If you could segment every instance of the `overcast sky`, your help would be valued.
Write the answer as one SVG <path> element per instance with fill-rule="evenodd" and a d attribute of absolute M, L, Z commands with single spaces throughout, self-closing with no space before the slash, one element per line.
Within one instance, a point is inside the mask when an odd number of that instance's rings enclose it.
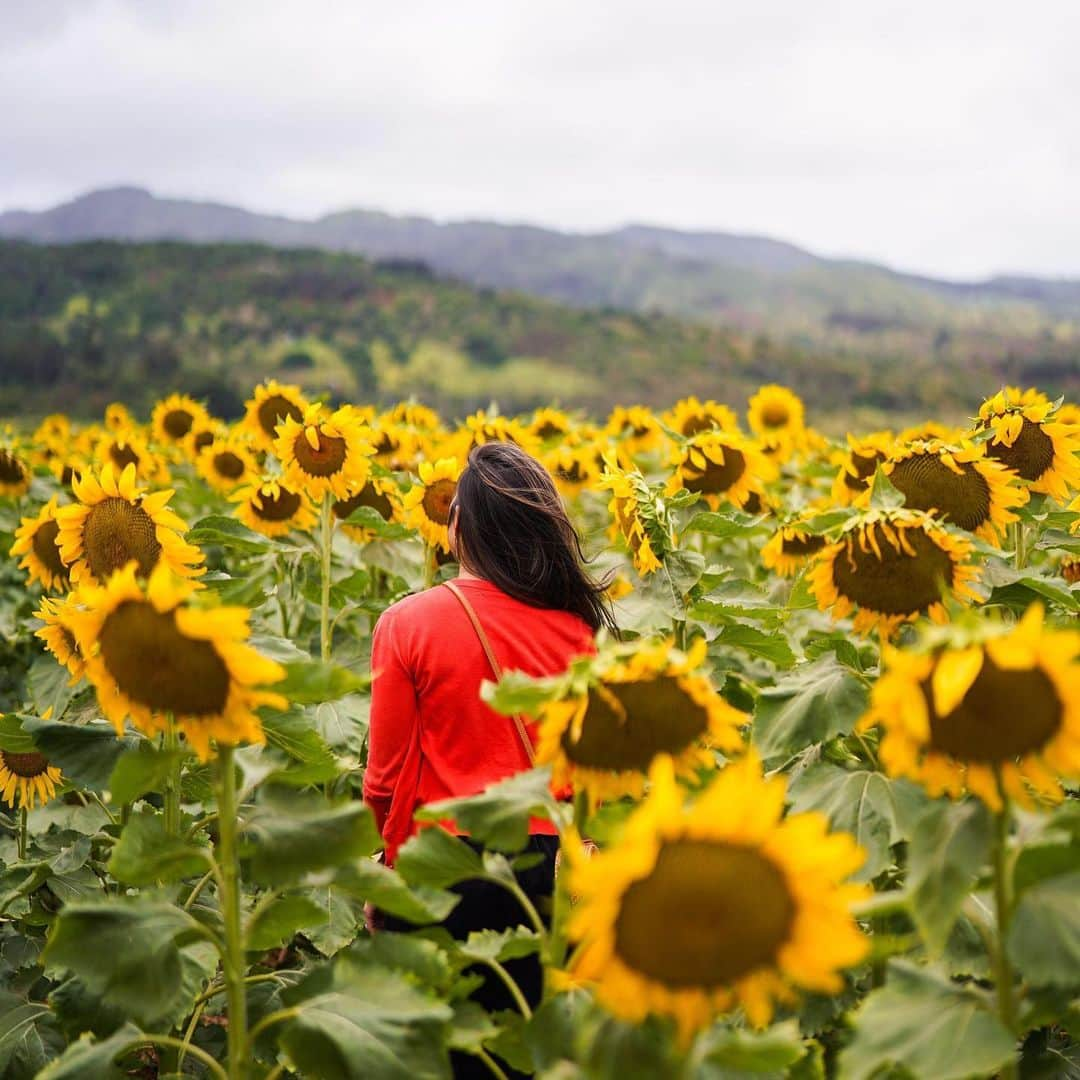
<path fill-rule="evenodd" d="M 826 253 L 863 256 L 903 268 L 959 277 L 1009 271 L 1080 276 L 1080 2 L 1071 0 L 597 0 L 0 0 L 0 208 L 42 208 L 95 187 L 134 182 L 163 195 L 214 199 L 301 217 L 356 206 L 450 218 L 481 217 L 589 231 L 633 221 L 768 234 Z"/>

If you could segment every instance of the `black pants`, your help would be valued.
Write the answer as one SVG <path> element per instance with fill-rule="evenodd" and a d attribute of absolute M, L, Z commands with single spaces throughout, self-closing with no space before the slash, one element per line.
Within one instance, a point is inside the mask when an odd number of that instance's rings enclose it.
<path fill-rule="evenodd" d="M 466 940 L 470 932 L 487 929 L 501 931 L 520 925 L 532 926 L 518 900 L 503 887 L 484 881 L 469 880 L 454 886 L 452 890 L 462 898 L 441 925 L 457 940 Z M 515 874 L 520 886 L 548 925 L 554 885 L 555 861 L 559 842 L 557 836 L 531 835 L 523 854 L 540 854 L 542 861 Z M 503 965 L 520 989 L 531 1007 L 535 1008 L 541 1001 L 543 989 L 543 968 L 538 954 L 506 961 Z M 480 966 L 466 971 L 484 976 L 485 982 L 469 996 L 488 1011 L 515 1010 L 516 1005 L 510 992 L 489 968 Z M 452 1052 L 451 1059 L 455 1078 L 491 1078 L 491 1071 L 476 1056 Z M 386 914 L 381 921 L 383 929 L 400 932 L 415 929 L 411 924 Z M 509 1077 L 526 1076 L 500 1062 Z M 463 837 L 465 841 L 479 851 L 481 847 Z"/>

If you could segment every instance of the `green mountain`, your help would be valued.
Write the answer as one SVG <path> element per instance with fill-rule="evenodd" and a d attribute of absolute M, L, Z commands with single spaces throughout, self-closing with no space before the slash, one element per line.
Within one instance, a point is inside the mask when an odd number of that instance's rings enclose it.
<path fill-rule="evenodd" d="M 903 355 L 903 362 L 869 359 L 861 352 L 817 341 L 798 342 L 667 315 L 575 307 L 513 291 L 478 288 L 435 274 L 425 262 L 243 244 L 119 243 L 110 241 L 57 245 L 0 240 L 0 416 L 33 416 L 56 410 L 99 417 L 106 402 L 119 398 L 145 413 L 155 399 L 175 389 L 204 398 L 218 415 L 235 417 L 254 383 L 269 376 L 298 383 L 334 398 L 385 403 L 412 395 L 458 418 L 495 400 L 510 412 L 554 401 L 602 413 L 616 403 L 642 402 L 662 409 L 686 394 L 717 398 L 740 409 L 761 382 L 785 382 L 806 398 L 813 422 L 836 428 L 907 416 L 960 420 L 1004 382 L 1036 382 L 1049 392 L 1080 398 L 1080 348 L 1066 340 L 1019 339 L 1010 352 L 996 338 L 983 356 L 971 334 L 944 335 L 928 353 Z"/>

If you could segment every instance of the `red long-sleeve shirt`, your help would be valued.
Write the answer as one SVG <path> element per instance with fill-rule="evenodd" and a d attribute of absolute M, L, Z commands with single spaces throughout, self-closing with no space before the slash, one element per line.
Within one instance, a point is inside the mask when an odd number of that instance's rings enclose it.
<path fill-rule="evenodd" d="M 437 587 L 399 601 L 382 613 L 373 635 L 371 666 L 373 675 L 367 770 L 363 787 L 364 798 L 374 811 L 385 842 L 387 861 L 392 863 L 398 848 L 415 830 L 413 814 L 417 806 L 446 798 L 474 795 L 493 783 L 531 767 L 513 719 L 495 712 L 479 696 L 481 681 L 495 678 L 474 630 L 458 599 L 447 588 Z M 595 651 L 592 631 L 584 621 L 569 612 L 532 607 L 509 596 L 486 579 L 459 579 L 456 583 L 472 604 L 503 671 L 518 670 L 536 678 L 563 672 L 575 656 Z M 555 832 L 552 823 L 535 818 L 532 832 Z M 535 744 L 534 724 L 526 725 Z"/>

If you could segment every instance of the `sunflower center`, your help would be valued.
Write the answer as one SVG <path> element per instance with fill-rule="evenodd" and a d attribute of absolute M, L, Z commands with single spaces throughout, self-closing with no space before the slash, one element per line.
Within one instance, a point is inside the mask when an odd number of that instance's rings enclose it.
<path fill-rule="evenodd" d="M 848 550 L 841 550 L 836 556 L 833 567 L 833 579 L 837 591 L 860 606 L 887 615 L 908 615 L 926 610 L 941 599 L 942 586 L 952 586 L 954 568 L 949 553 L 938 546 L 923 529 L 892 526 L 898 531 L 903 528 L 903 537 L 915 554 L 910 555 L 892 545 L 878 523 L 865 530 L 872 533 L 882 554 L 880 560 L 869 543 L 867 552 L 862 550 L 857 539 L 853 539 Z"/>
<path fill-rule="evenodd" d="M 579 766 L 613 772 L 645 772 L 657 754 L 679 755 L 708 729 L 708 714 L 705 708 L 695 702 L 678 683 L 675 677 L 663 675 L 647 681 L 606 685 L 602 694 L 594 687 L 590 692 L 579 739 L 573 742 L 569 728 L 562 738 L 562 748 L 568 759 Z"/>
<path fill-rule="evenodd" d="M 301 505 L 301 496 L 287 489 L 279 487 L 278 494 L 274 496 L 261 491 L 259 497 L 262 506 L 252 503 L 252 507 L 258 517 L 271 522 L 278 522 L 290 520 L 295 514 Z"/>
<path fill-rule="evenodd" d="M 394 453 L 400 446 L 400 441 L 395 438 L 387 431 L 379 432 L 374 443 L 374 451 L 377 456 L 385 456 Z"/>
<path fill-rule="evenodd" d="M 556 471 L 558 477 L 565 482 L 574 483 L 579 483 L 583 482 L 584 478 L 580 461 L 574 460 L 567 466 L 559 466 Z"/>
<path fill-rule="evenodd" d="M 139 463 L 139 455 L 129 444 L 117 442 L 113 442 L 109 448 L 109 456 L 113 463 L 121 470 L 129 464 L 133 464 L 137 467 Z"/>
<path fill-rule="evenodd" d="M 81 656 L 81 650 L 75 637 L 71 630 L 65 626 L 61 626 L 60 629 L 62 637 L 70 653 L 76 656 Z"/>
<path fill-rule="evenodd" d="M 148 602 L 126 601 L 106 617 L 99 636 L 102 659 L 121 693 L 139 704 L 158 712 L 172 712 L 176 717 L 222 714 L 228 701 L 230 678 L 227 666 L 210 642 L 187 637 L 178 629 L 173 612 L 158 612 Z"/>
<path fill-rule="evenodd" d="M 300 432 L 294 443 L 293 450 L 297 463 L 308 476 L 322 477 L 330 476 L 340 471 L 346 460 L 347 450 L 345 439 L 337 436 L 330 436 L 318 430 L 317 439 L 319 445 L 317 449 L 311 446 L 304 432 Z"/>
<path fill-rule="evenodd" d="M 236 480 L 243 476 L 245 469 L 244 461 L 237 454 L 227 450 L 215 454 L 213 460 L 213 466 L 216 473 L 227 480 Z"/>
<path fill-rule="evenodd" d="M 67 569 L 60 556 L 56 541 L 59 533 L 59 525 L 55 520 L 49 519 L 42 523 L 35 532 L 32 541 L 32 548 L 36 557 L 53 576 L 66 577 Z"/>
<path fill-rule="evenodd" d="M 910 508 L 924 511 L 937 510 L 947 521 L 972 532 L 989 519 L 991 506 L 991 491 L 989 483 L 970 461 L 957 463 L 963 474 L 957 474 L 935 454 L 916 454 L 897 463 L 890 475 L 891 482 L 905 497 L 905 505 Z"/>
<path fill-rule="evenodd" d="M 174 409 L 166 413 L 162 422 L 164 429 L 169 436 L 176 440 L 182 439 L 190 431 L 194 421 L 194 415 L 185 409 Z"/>
<path fill-rule="evenodd" d="M 110 497 L 91 507 L 84 523 L 83 545 L 90 572 L 102 583 L 133 559 L 137 562 L 139 574 L 147 577 L 159 560 L 162 548 L 157 538 L 153 520 L 143 508 L 118 497 Z"/>
<path fill-rule="evenodd" d="M 26 480 L 26 469 L 18 458 L 8 451 L 4 450 L 0 452 L 0 483 L 11 484 L 20 484 Z"/>
<path fill-rule="evenodd" d="M 0 752 L 0 759 L 8 771 L 21 778 L 33 778 L 45 774 L 49 767 L 49 763 L 45 756 L 36 752 L 18 753 L 4 750 Z"/>
<path fill-rule="evenodd" d="M 681 427 L 681 434 L 687 437 L 691 437 L 701 432 L 713 429 L 715 425 L 714 420 L 710 417 L 706 415 L 690 416 L 684 421 Z"/>
<path fill-rule="evenodd" d="M 1021 431 L 1011 446 L 1001 443 L 988 445 L 988 452 L 1008 467 L 1014 470 L 1024 479 L 1030 481 L 1036 481 L 1053 466 L 1055 450 L 1053 441 L 1040 425 L 1024 418 Z"/>
<path fill-rule="evenodd" d="M 1042 669 L 1004 670 L 996 666 L 988 654 L 984 654 L 983 665 L 977 677 L 957 707 L 943 717 L 936 715 L 929 686 L 924 683 L 922 689 L 930 715 L 931 736 L 930 747 L 961 761 L 1000 764 L 1039 750 L 1057 733 L 1062 723 L 1063 707 L 1054 685 Z"/>
<path fill-rule="evenodd" d="M 370 507 L 376 510 L 384 520 L 389 520 L 393 513 L 393 508 L 389 498 L 384 494 L 376 489 L 370 480 L 357 494 L 346 500 L 339 500 L 333 504 L 333 514 L 340 520 L 345 520 L 356 510 L 361 507 Z"/>
<path fill-rule="evenodd" d="M 257 417 L 259 424 L 266 434 L 271 437 L 275 437 L 277 424 L 286 417 L 298 422 L 303 419 L 303 413 L 299 406 L 282 395 L 276 394 L 267 397 L 259 406 L 257 412 Z"/>
<path fill-rule="evenodd" d="M 781 428 L 787 425 L 790 420 L 790 415 L 787 409 L 783 405 L 777 404 L 770 404 L 765 407 L 761 414 L 761 419 L 764 426 L 771 428 Z"/>
<path fill-rule="evenodd" d="M 196 455 L 211 444 L 214 440 L 214 432 L 210 430 L 203 430 L 194 436 L 193 443 L 193 447 Z"/>
<path fill-rule="evenodd" d="M 422 501 L 424 511 L 429 520 L 440 525 L 446 525 L 449 520 L 449 509 L 457 487 L 457 482 L 446 478 L 436 480 L 426 488 Z"/>
<path fill-rule="evenodd" d="M 740 478 L 746 470 L 745 456 L 738 449 L 724 448 L 722 464 L 708 458 L 705 470 L 685 480 L 685 487 L 692 492 L 706 494 L 720 494 L 730 489 Z"/>
<path fill-rule="evenodd" d="M 546 420 L 536 431 L 537 436 L 542 439 L 546 440 L 562 434 L 563 428 L 551 420 Z"/>
<path fill-rule="evenodd" d="M 798 556 L 813 554 L 822 549 L 826 542 L 824 536 L 812 534 L 786 536 L 782 539 L 781 546 L 783 554 Z"/>
<path fill-rule="evenodd" d="M 722 842 L 682 839 L 664 843 L 648 876 L 632 883 L 623 895 L 615 925 L 615 952 L 630 968 L 673 989 L 726 986 L 764 966 L 775 965 L 778 951 L 790 937 L 796 908 L 781 870 L 756 850 Z"/>
<path fill-rule="evenodd" d="M 849 489 L 860 492 L 866 489 L 879 463 L 886 460 L 886 455 L 879 451 L 875 451 L 868 455 L 852 452 L 850 456 L 850 463 L 855 472 L 853 476 L 850 470 L 844 469 L 844 483 Z"/>

